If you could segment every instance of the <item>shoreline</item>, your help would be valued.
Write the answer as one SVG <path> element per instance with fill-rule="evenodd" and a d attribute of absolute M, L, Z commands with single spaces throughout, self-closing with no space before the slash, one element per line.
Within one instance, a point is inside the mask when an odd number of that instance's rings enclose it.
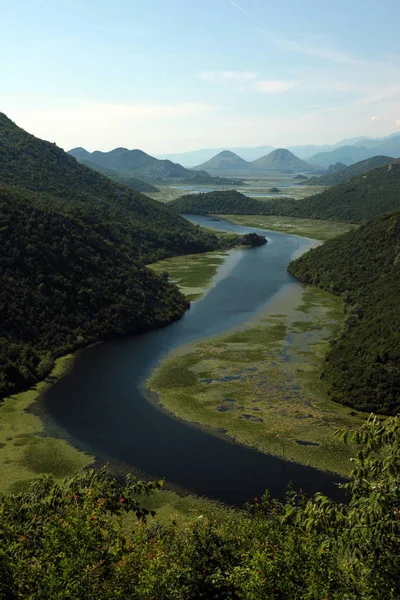
<path fill-rule="evenodd" d="M 7 493 L 17 492 L 28 487 L 29 483 L 42 474 L 51 475 L 58 480 L 75 473 L 81 469 L 93 463 L 94 458 L 77 450 L 64 439 L 44 435 L 45 425 L 43 419 L 35 413 L 34 406 L 42 394 L 57 381 L 63 377 L 72 369 L 75 358 L 74 354 L 70 353 L 56 359 L 53 369 L 47 377 L 28 390 L 4 398 L 0 407 L 0 420 L 1 424 L 0 435 L 0 493 Z"/>
<path fill-rule="evenodd" d="M 98 341 L 57 359 L 51 372 L 45 379 L 26 391 L 11 395 L 3 400 L 0 411 L 5 407 L 5 412 L 18 412 L 21 418 L 18 429 L 12 423 L 7 431 L 15 434 L 5 436 L 3 427 L 0 444 L 3 462 L 0 472 L 4 483 L 3 489 L 14 490 L 21 486 L 26 486 L 31 479 L 43 473 L 53 474 L 57 478 L 62 478 L 82 468 L 93 464 L 95 458 L 76 448 L 66 440 L 44 434 L 45 422 L 33 409 L 43 392 L 56 381 L 69 372 L 78 353 L 84 351 L 93 346 L 102 343 Z M 223 268 L 226 259 L 216 266 L 216 271 L 208 282 L 207 289 L 213 285 L 213 280 L 218 273 L 219 268 Z M 58 460 L 50 464 L 46 460 L 46 455 L 57 455 Z M 238 444 L 238 440 L 229 436 L 229 442 Z M 216 254 L 216 250 L 212 252 L 194 256 L 201 257 L 210 254 Z M 219 251 L 220 259 L 224 253 L 228 254 L 228 251 Z M 18 445 L 15 444 L 14 436 L 19 436 Z M 206 430 L 210 433 L 210 426 L 205 426 Z M 27 462 L 27 454 L 31 455 Z M 2 437 L 7 437 L 3 443 Z M 13 406 L 8 406 L 11 401 Z M 48 452 L 44 452 L 46 446 Z M 178 257 L 184 259 L 188 257 Z"/>

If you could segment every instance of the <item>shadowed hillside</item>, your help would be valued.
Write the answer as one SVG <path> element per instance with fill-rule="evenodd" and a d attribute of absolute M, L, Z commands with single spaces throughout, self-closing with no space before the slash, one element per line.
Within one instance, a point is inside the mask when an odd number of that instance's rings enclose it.
<path fill-rule="evenodd" d="M 303 185 L 311 185 L 332 186 L 344 183 L 357 176 L 379 167 L 395 162 L 392 158 L 384 156 L 375 156 L 375 157 L 364 160 L 347 167 L 342 163 L 335 163 L 341 166 L 337 169 L 332 169 L 324 175 L 317 177 L 313 177 L 305 181 Z M 331 167 L 335 167 L 335 165 L 331 165 Z"/>
<path fill-rule="evenodd" d="M 325 359 L 323 376 L 328 380 L 332 399 L 358 409 L 396 415 L 400 408 L 400 314 L 399 310 L 400 286 L 400 210 L 372 220 L 357 229 L 328 241 L 289 264 L 289 271 L 304 283 L 317 285 L 344 298 L 347 314 L 338 337 L 331 341 L 331 347 Z"/>

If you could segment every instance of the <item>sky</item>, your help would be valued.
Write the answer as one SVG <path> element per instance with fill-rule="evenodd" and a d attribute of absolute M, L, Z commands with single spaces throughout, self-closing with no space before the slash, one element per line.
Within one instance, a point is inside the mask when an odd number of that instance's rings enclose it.
<path fill-rule="evenodd" d="M 215 147 L 272 145 L 278 147 L 300 144 L 334 143 L 353 136 L 384 136 L 400 130 L 400 2 L 396 0 L 285 0 L 69 0 L 65 2 L 50 0 L 0 0 L 1 27 L 0 46 L 0 110 L 25 129 L 66 149 L 82 146 L 89 150 L 109 150 L 116 147 L 138 148 L 154 154 Z"/>

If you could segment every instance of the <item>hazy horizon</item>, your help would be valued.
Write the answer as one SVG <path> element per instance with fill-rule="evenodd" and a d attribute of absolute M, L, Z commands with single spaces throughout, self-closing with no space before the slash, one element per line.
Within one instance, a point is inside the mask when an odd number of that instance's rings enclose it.
<path fill-rule="evenodd" d="M 34 6 L 27 0 L 18 0 L 2 7 L 3 29 L 0 46 L 7 59 L 1 63 L 1 110 L 19 125 L 37 136 L 54 142 L 66 150 L 81 146 L 89 150 L 110 150 L 116 147 L 139 148 L 151 154 L 171 154 L 203 149 L 264 146 L 284 147 L 313 144 L 334 144 L 343 139 L 361 136 L 383 137 L 400 130 L 400 43 L 397 30 L 400 19 L 400 4 L 394 0 L 338 2 L 323 6 L 315 0 L 309 0 L 301 11 L 296 0 L 286 0 L 284 14 L 278 5 L 268 0 L 204 0 L 193 4 L 183 0 L 115 1 L 111 8 L 107 0 L 89 0 L 83 4 L 77 0 L 61 5 L 45 0 Z"/>

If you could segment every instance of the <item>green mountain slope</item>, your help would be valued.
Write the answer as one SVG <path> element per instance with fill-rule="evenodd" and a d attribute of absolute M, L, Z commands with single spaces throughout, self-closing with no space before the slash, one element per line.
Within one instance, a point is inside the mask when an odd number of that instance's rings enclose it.
<path fill-rule="evenodd" d="M 249 167 L 249 163 L 244 160 L 236 154 L 230 151 L 224 150 L 206 162 L 194 168 L 197 170 L 204 170 L 210 172 L 216 171 L 225 172 L 231 172 L 236 173 L 246 171 Z"/>
<path fill-rule="evenodd" d="M 377 153 L 363 146 L 351 146 L 345 145 L 330 151 L 316 153 L 306 160 L 313 165 L 327 168 L 332 164 L 339 162 L 349 165 L 366 159 L 373 156 Z"/>
<path fill-rule="evenodd" d="M 371 170 L 381 166 L 387 165 L 394 162 L 393 158 L 382 156 L 374 156 L 374 157 L 361 161 L 347 167 L 341 163 L 340 169 L 332 170 L 332 171 L 320 177 L 313 177 L 307 180 L 303 185 L 321 185 L 332 186 L 347 182 L 354 177 L 365 173 Z"/>
<path fill-rule="evenodd" d="M 267 202 L 250 198 L 241 193 L 234 190 L 228 190 L 226 191 L 215 191 L 207 193 L 193 194 L 185 195 L 169 203 L 169 206 L 173 207 L 176 211 L 182 214 L 242 214 L 267 215 L 271 214 L 270 209 L 270 202 Z M 295 201 L 288 200 L 290 203 Z M 284 202 L 283 199 L 278 202 Z"/>
<path fill-rule="evenodd" d="M 281 171 L 279 172 L 289 171 L 300 172 L 309 171 L 313 169 L 310 165 L 296 156 L 291 152 L 289 150 L 280 148 L 273 151 L 267 155 L 260 158 L 250 163 L 249 167 L 250 170 L 263 171 Z"/>
<path fill-rule="evenodd" d="M 384 414 L 396 414 L 400 408 L 400 313 L 399 309 L 400 289 L 400 211 L 396 211 L 371 221 L 355 230 L 326 242 L 321 246 L 307 253 L 289 265 L 289 271 L 303 282 L 320 286 L 338 295 L 342 294 L 348 308 L 342 331 L 333 342 L 325 360 L 324 375 L 329 382 L 331 396 L 334 400 L 361 410 L 380 412 Z"/>
<path fill-rule="evenodd" d="M 193 253 L 219 248 L 221 243 L 215 234 L 202 231 L 177 215 L 175 211 L 103 176 L 83 165 L 54 145 L 31 136 L 0 113 L 0 397 L 30 385 L 48 373 L 55 357 L 97 340 L 129 332 L 141 331 L 167 323 L 181 316 L 188 304 L 177 288 L 144 267 L 144 263 L 183 253 Z"/>
<path fill-rule="evenodd" d="M 54 206 L 55 200 L 62 209 L 79 216 L 95 219 L 98 227 L 107 233 L 111 239 L 128 245 L 131 253 L 147 262 L 154 262 L 168 256 L 209 250 L 219 246 L 216 236 L 204 232 L 178 216 L 175 212 L 165 205 L 127 188 L 78 163 L 74 158 L 53 144 L 38 139 L 18 127 L 4 115 L 0 113 L 0 183 L 17 186 L 44 193 L 40 200 Z M 46 201 L 46 194 L 52 195 Z"/>
<path fill-rule="evenodd" d="M 204 170 L 194 170 L 186 168 L 169 160 L 161 160 L 149 155 L 139 149 L 131 150 L 124 148 L 117 148 L 109 152 L 96 151 L 90 154 L 84 148 L 76 148 L 69 151 L 69 154 L 81 162 L 109 176 L 110 172 L 115 175 L 111 178 L 124 182 L 128 178 L 138 178 L 147 182 L 160 183 L 165 183 L 173 181 L 218 185 L 223 184 L 230 185 L 232 181 L 214 177 Z"/>
<path fill-rule="evenodd" d="M 371 219 L 386 212 L 400 208 L 400 161 L 395 161 L 387 165 L 374 169 L 347 182 L 330 188 L 319 194 L 298 201 L 288 198 L 277 198 L 263 201 L 259 201 L 231 191 L 225 192 L 214 192 L 206 194 L 184 196 L 170 203 L 179 213 L 253 214 L 288 216 L 357 223 Z"/>
<path fill-rule="evenodd" d="M 270 206 L 272 210 L 281 210 L 290 212 L 279 212 L 275 214 L 287 214 L 293 216 L 342 221 L 347 221 L 357 223 L 371 219 L 388 211 L 400 208 L 400 162 L 393 162 L 388 165 L 377 168 L 355 177 L 348 182 L 330 188 L 321 193 L 296 202 L 290 207 L 283 205 Z"/>
<path fill-rule="evenodd" d="M 104 175 L 110 179 L 116 182 L 131 188 L 135 191 L 144 193 L 151 192 L 156 192 L 160 190 L 151 184 L 141 180 L 134 177 L 127 177 L 117 174 L 119 173 L 110 169 L 104 168 L 96 164 L 85 158 L 82 158 L 79 162 L 92 169 Z"/>
<path fill-rule="evenodd" d="M 48 373 L 52 366 L 54 358 L 91 342 L 128 332 L 135 332 L 159 326 L 179 317 L 187 307 L 187 303 L 176 287 L 135 261 L 127 247 L 112 239 L 92 216 L 71 216 L 55 200 L 52 206 L 49 195 L 44 201 L 40 194 L 0 185 L 0 271 L 1 275 L 0 302 L 0 397 L 29 386 Z"/>

